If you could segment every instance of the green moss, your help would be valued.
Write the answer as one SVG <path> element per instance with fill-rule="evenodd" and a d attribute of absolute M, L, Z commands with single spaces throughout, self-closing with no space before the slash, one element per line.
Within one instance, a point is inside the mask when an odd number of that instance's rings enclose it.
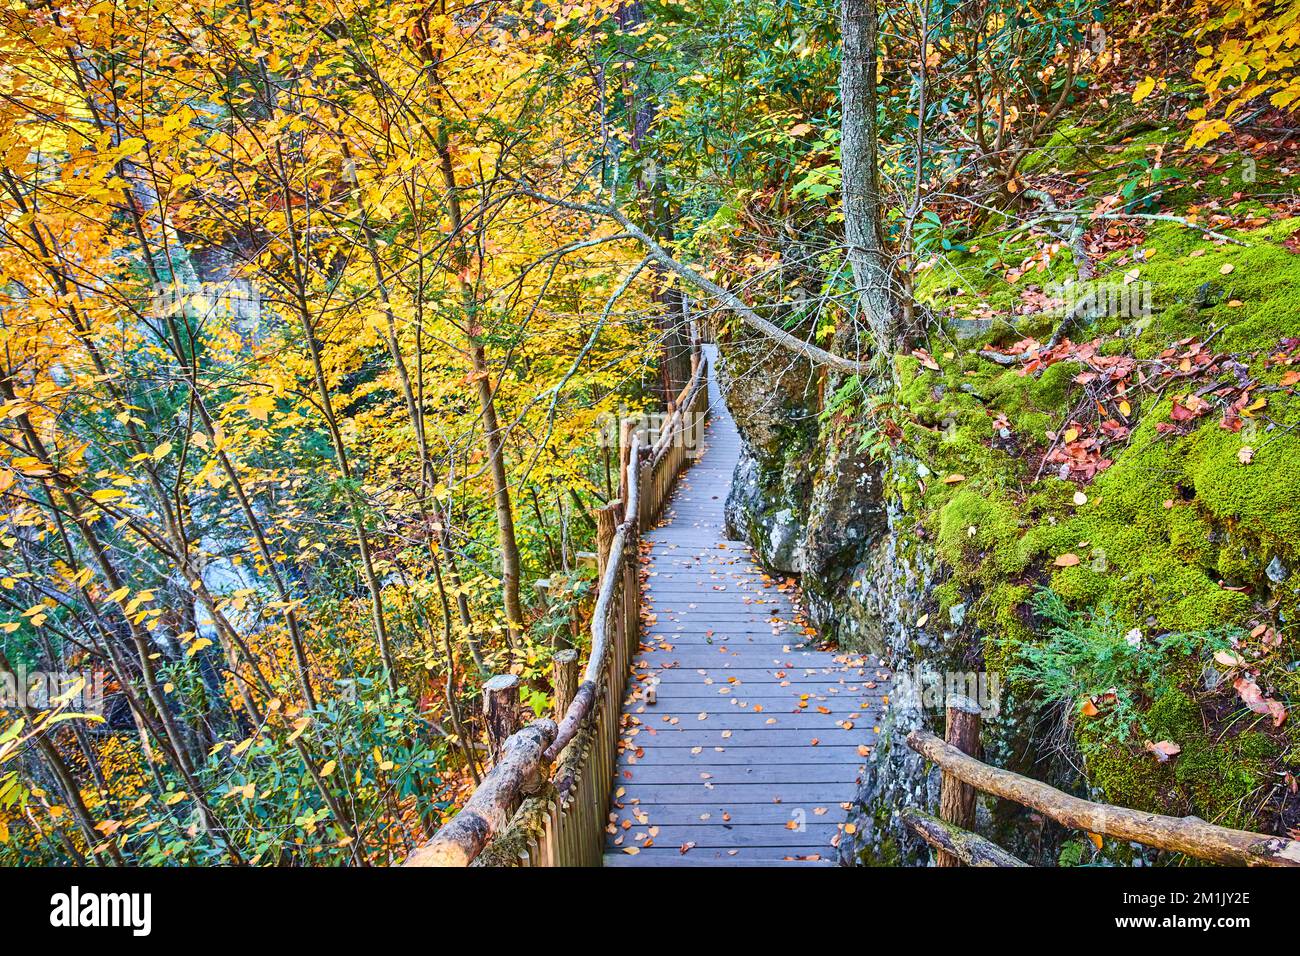
<path fill-rule="evenodd" d="M 1019 645 L 1033 637 L 1032 631 L 1025 622 L 1023 611 L 1032 594 L 1031 586 L 1000 582 L 983 595 L 976 608 L 976 621 L 984 635 L 983 650 L 986 670 L 1004 675 L 1010 673 Z"/>
<path fill-rule="evenodd" d="M 1237 233 L 1248 245 L 1219 244 L 1198 230 L 1177 224 L 1162 224 L 1149 230 L 1143 248 L 1149 258 L 1138 267 L 1140 279 L 1152 285 L 1152 317 L 1133 326 L 1135 355 L 1148 358 L 1183 337 L 1207 334 L 1211 326 L 1226 326 L 1216 339 L 1216 347 L 1231 353 L 1271 348 L 1283 337 L 1300 335 L 1300 312 L 1295 306 L 1300 290 L 1300 259 L 1283 248 L 1282 242 L 1300 227 L 1300 220 L 1291 217 L 1252 231 Z M 1100 331 L 1114 333 L 1130 323 L 1123 316 L 1103 320 Z M 1112 255 L 1110 268 L 1130 269 L 1131 263 L 1118 261 L 1128 253 Z"/>
<path fill-rule="evenodd" d="M 1062 408 L 1073 385 L 1072 379 L 1082 371 L 1082 366 L 1075 362 L 1059 362 L 1044 370 L 1037 380 L 1033 380 L 1032 393 L 1035 404 L 1040 408 Z"/>
<path fill-rule="evenodd" d="M 1019 546 L 1021 531 L 1015 507 L 1004 499 L 970 488 L 957 492 L 939 512 L 938 535 L 938 548 L 947 563 L 954 568 L 960 580 L 993 583 L 999 579 L 1019 573 L 1025 565 Z"/>
<path fill-rule="evenodd" d="M 1270 762 L 1276 755 L 1276 745 L 1265 735 L 1252 730 L 1234 735 L 1206 736 L 1201 709 L 1188 694 L 1171 690 L 1155 701 L 1146 715 L 1148 728 L 1154 740 L 1170 740 L 1182 748 L 1177 756 L 1162 764 L 1144 750 L 1109 747 L 1090 742 L 1086 726 L 1080 728 L 1090 779 L 1104 791 L 1107 801 L 1137 809 L 1168 813 L 1191 813 L 1216 824 L 1247 829 L 1254 825 L 1262 788 L 1269 782 Z"/>
<path fill-rule="evenodd" d="M 1295 433 L 1278 430 L 1276 434 L 1259 433 L 1252 441 L 1253 459 L 1249 465 L 1243 465 L 1238 456 L 1246 443 L 1240 435 L 1209 425 L 1198 430 L 1190 442 L 1188 474 L 1200 505 L 1226 528 L 1231 546 L 1241 546 L 1253 553 L 1260 571 L 1274 555 L 1294 555 L 1300 544 L 1300 439 Z"/>

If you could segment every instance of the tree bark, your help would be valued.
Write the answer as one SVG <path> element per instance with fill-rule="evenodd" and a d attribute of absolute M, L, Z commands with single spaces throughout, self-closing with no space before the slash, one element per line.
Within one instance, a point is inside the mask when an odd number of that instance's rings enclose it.
<path fill-rule="evenodd" d="M 494 761 L 498 761 L 508 738 L 518 729 L 520 722 L 519 696 L 521 683 L 518 676 L 507 674 L 492 677 L 483 686 L 483 710 L 490 750 Z"/>
<path fill-rule="evenodd" d="M 947 699 L 945 736 L 947 744 L 975 758 L 980 757 L 980 735 L 981 713 L 977 704 L 968 697 L 954 694 Z M 973 830 L 976 814 L 976 790 L 950 773 L 942 774 L 939 817 L 945 823 L 965 831 Z M 957 867 L 963 862 L 959 856 L 941 849 L 937 857 L 938 867 Z"/>
<path fill-rule="evenodd" d="M 552 720 L 540 719 L 507 739 L 497 764 L 455 817 L 440 829 L 433 839 L 410 856 L 404 865 L 411 867 L 436 866 L 467 866 L 487 844 L 492 837 L 504 829 L 527 791 L 534 786 L 544 765 L 543 754 L 556 735 L 556 725 Z"/>
<path fill-rule="evenodd" d="M 553 668 L 554 710 L 557 722 L 563 720 L 576 694 L 578 682 L 578 671 L 579 655 L 577 650 L 567 649 L 556 653 L 553 658 Z"/>
<path fill-rule="evenodd" d="M 965 865 L 976 867 L 1023 867 L 1027 864 L 981 836 L 959 828 L 913 807 L 905 807 L 900 815 L 903 822 L 928 844 L 938 850 L 941 855 L 951 855 Z"/>
<path fill-rule="evenodd" d="M 859 357 L 868 345 L 874 351 L 878 370 L 900 346 L 901 321 L 883 240 L 882 217 L 883 204 L 879 190 L 876 76 L 878 11 L 877 0 L 841 0 L 842 45 L 840 83 L 841 107 L 842 204 L 845 221 L 845 237 L 856 288 L 856 304 L 871 341 L 865 344 L 857 333 L 858 322 L 845 323 L 837 330 L 834 351 L 840 355 Z"/>

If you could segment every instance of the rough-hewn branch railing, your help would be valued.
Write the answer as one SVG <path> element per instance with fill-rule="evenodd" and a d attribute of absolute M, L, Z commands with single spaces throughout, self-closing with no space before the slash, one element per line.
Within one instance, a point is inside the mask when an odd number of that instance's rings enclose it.
<path fill-rule="evenodd" d="M 599 542 L 601 578 L 591 629 L 591 651 L 582 679 L 560 722 L 538 719 L 508 738 L 501 747 L 498 760 L 463 808 L 405 862 L 407 866 L 525 865 L 530 866 L 595 866 L 600 864 L 615 761 L 621 703 L 629 667 L 640 641 L 640 594 L 637 564 L 639 534 L 656 520 L 698 439 L 708 407 L 706 363 L 698 352 L 693 357 L 692 378 L 672 406 L 666 423 L 653 446 L 643 447 L 637 434 L 628 435 L 623 471 L 626 502 L 611 539 Z"/>
<path fill-rule="evenodd" d="M 903 822 L 942 853 L 968 865 L 1016 866 L 1022 863 L 967 830 L 974 820 L 972 801 L 969 814 L 963 819 L 960 789 L 969 787 L 1034 809 L 1064 826 L 1232 866 L 1300 866 L 1300 841 L 1214 825 L 1195 817 L 1173 817 L 1093 802 L 1069 795 L 1045 783 L 986 764 L 965 750 L 977 750 L 979 709 L 974 709 L 974 735 L 953 732 L 962 725 L 954 717 L 969 716 L 972 710 L 960 707 L 960 700 L 949 699 L 947 742 L 925 731 L 913 730 L 907 737 L 908 746 L 937 765 L 943 773 L 943 791 L 953 793 L 952 799 L 942 799 L 941 820 L 919 813 L 906 814 Z"/>

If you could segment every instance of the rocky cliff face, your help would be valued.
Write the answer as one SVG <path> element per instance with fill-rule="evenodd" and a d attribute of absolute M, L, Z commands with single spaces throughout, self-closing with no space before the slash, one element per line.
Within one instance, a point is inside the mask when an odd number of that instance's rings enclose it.
<path fill-rule="evenodd" d="M 1067 787 L 1078 782 L 1058 757 L 1043 753 L 1032 733 L 1037 713 L 1009 697 L 999 675 L 985 674 L 980 638 L 962 603 L 950 606 L 942 620 L 929 620 L 933 593 L 947 577 L 932 543 L 919 536 L 897 502 L 886 494 L 891 472 L 903 462 L 880 462 L 859 448 L 851 429 L 822 420 L 815 371 L 805 362 L 754 344 L 722 343 L 720 374 L 725 396 L 745 444 L 726 505 L 729 535 L 749 542 L 769 569 L 801 576 L 806 605 L 821 633 L 844 647 L 877 653 L 895 670 L 896 688 L 882 727 L 882 743 L 869 758 L 854 810 L 855 835 L 840 845 L 843 862 L 862 865 L 924 864 L 929 852 L 898 820 L 898 810 L 912 804 L 934 813 L 938 805 L 939 775 L 904 744 L 907 732 L 920 726 L 941 734 L 945 696 L 950 690 L 975 697 L 985 711 L 984 747 L 990 761 Z M 979 830 L 1029 861 L 1054 861 L 1063 835 L 1059 828 L 1017 808 L 997 808 L 990 800 L 981 805 Z"/>

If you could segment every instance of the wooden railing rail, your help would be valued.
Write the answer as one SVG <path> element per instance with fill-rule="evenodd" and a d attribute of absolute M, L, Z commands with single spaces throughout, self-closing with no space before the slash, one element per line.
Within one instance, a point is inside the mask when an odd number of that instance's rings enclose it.
<path fill-rule="evenodd" d="M 904 823 L 936 849 L 945 865 L 1015 866 L 1021 863 L 983 838 L 968 832 L 974 821 L 973 803 L 964 792 L 977 790 L 1027 806 L 1067 827 L 1231 866 L 1300 866 L 1300 841 L 1214 825 L 1195 817 L 1174 817 L 1089 801 L 1069 795 L 1043 782 L 985 764 L 969 751 L 978 745 L 979 714 L 961 697 L 948 699 L 947 742 L 930 733 L 916 729 L 907 736 L 907 745 L 940 767 L 942 775 L 940 820 L 918 811 L 903 815 Z"/>
<path fill-rule="evenodd" d="M 630 663 L 640 643 L 640 590 L 637 561 L 639 535 L 657 519 L 700 436 L 699 430 L 708 409 L 707 366 L 698 350 L 692 355 L 692 379 L 670 405 L 667 421 L 656 441 L 647 448 L 635 432 L 624 432 L 620 486 L 625 499 L 597 512 L 599 589 L 592 620 L 590 653 L 580 684 L 571 692 L 573 661 L 557 659 L 557 698 L 569 701 L 558 722 L 541 718 L 509 736 L 497 748 L 496 763 L 460 811 L 405 861 L 407 866 L 521 865 L 526 866 L 600 865 L 615 762 L 622 697 Z M 501 701 L 484 698 L 493 716 L 502 713 Z"/>

